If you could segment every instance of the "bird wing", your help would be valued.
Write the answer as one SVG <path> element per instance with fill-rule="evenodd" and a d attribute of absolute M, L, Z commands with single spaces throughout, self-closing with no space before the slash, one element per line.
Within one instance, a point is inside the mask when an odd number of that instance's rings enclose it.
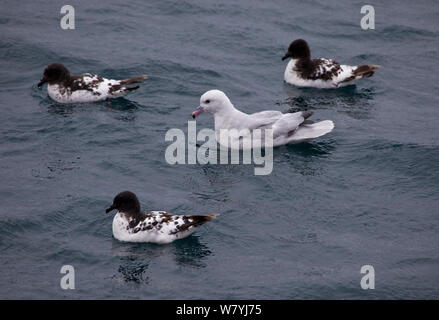
<path fill-rule="evenodd" d="M 341 67 L 339 63 L 338 62 L 331 59 L 325 59 L 321 58 L 323 59 L 317 59 L 316 67 L 313 75 L 311 75 L 311 78 L 315 80 L 318 79 L 328 81 L 332 79 L 338 75 L 341 71 Z"/>
<path fill-rule="evenodd" d="M 178 218 L 177 217 L 175 221 L 174 229 L 170 231 L 170 234 L 175 234 L 180 232 L 184 232 L 197 227 L 207 222 L 212 220 L 217 216 L 220 214 L 208 214 L 206 215 L 189 215 L 177 216 Z"/>
<path fill-rule="evenodd" d="M 132 233 L 136 233 L 140 231 L 153 231 L 171 235 L 190 230 L 198 226 L 214 219 L 219 214 L 197 215 L 176 215 L 163 211 L 151 211 L 153 212 L 143 213 L 140 218 L 131 220 L 129 224 Z"/>
<path fill-rule="evenodd" d="M 380 67 L 381 66 L 375 65 L 368 65 L 354 66 L 342 65 L 341 68 L 342 72 L 338 75 L 334 82 L 337 86 L 341 84 L 347 83 L 357 79 L 370 77 L 374 74 L 374 70 Z"/>
<path fill-rule="evenodd" d="M 260 129 L 270 127 L 283 116 L 283 112 L 272 110 L 268 110 L 270 111 L 264 111 L 256 113 L 251 114 L 250 113 L 249 118 L 252 122 L 248 125 L 249 130 Z"/>
<path fill-rule="evenodd" d="M 340 64 L 336 61 L 329 59 L 319 58 L 321 59 L 305 60 L 299 60 L 294 66 L 293 70 L 299 74 L 303 79 L 308 80 L 315 80 L 330 81 L 337 77 L 342 71 Z"/>
<path fill-rule="evenodd" d="M 288 135 L 293 131 L 297 129 L 305 120 L 306 115 L 302 112 L 297 112 L 295 113 L 291 113 L 283 114 L 283 116 L 273 124 L 272 128 L 273 130 L 273 137 L 274 139 L 280 136 L 284 135 Z"/>

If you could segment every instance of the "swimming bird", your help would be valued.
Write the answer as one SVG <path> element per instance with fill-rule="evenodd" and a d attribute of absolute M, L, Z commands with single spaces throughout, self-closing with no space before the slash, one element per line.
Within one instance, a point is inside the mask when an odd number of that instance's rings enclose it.
<path fill-rule="evenodd" d="M 195 215 L 176 215 L 163 211 L 142 212 L 140 206 L 139 200 L 135 194 L 129 191 L 123 191 L 116 195 L 111 206 L 106 209 L 106 214 L 113 210 L 118 210 L 117 214 L 114 216 L 112 225 L 113 235 L 118 240 L 126 242 L 146 242 L 162 244 L 170 243 L 175 240 L 184 238 L 190 235 L 200 226 L 205 223 L 214 219 L 219 214 Z"/>
<path fill-rule="evenodd" d="M 265 142 L 261 136 L 265 136 L 261 132 L 267 129 L 272 129 L 273 139 L 273 146 L 278 146 L 286 144 L 302 142 L 322 136 L 332 131 L 334 127 L 332 120 L 327 120 L 314 123 L 307 119 L 314 113 L 310 111 L 304 111 L 292 113 L 283 113 L 279 111 L 272 110 L 259 112 L 251 114 L 247 114 L 236 109 L 224 92 L 217 90 L 210 90 L 203 94 L 200 99 L 200 106 L 191 114 L 194 119 L 201 113 L 206 111 L 210 113 L 214 116 L 215 130 L 215 135 L 217 142 L 221 145 L 235 149 L 245 149 L 257 146 L 265 146 Z M 221 139 L 221 131 L 230 133 L 226 140 Z M 257 137 L 254 133 L 255 129 L 261 129 Z M 238 131 L 241 135 L 235 135 L 232 131 Z M 261 142 L 257 141 L 258 137 Z"/>
<path fill-rule="evenodd" d="M 337 88 L 353 84 L 354 80 L 370 77 L 374 74 L 374 70 L 381 66 L 375 65 L 363 65 L 357 66 L 341 65 L 336 61 L 329 59 L 311 59 L 310 49 L 306 41 L 302 39 L 297 39 L 290 44 L 287 52 L 282 59 L 282 61 L 288 58 L 291 58 L 285 70 L 284 79 L 286 82 L 296 86 L 303 87 L 328 88 Z"/>
<path fill-rule="evenodd" d="M 140 82 L 148 77 L 144 75 L 136 77 L 119 80 L 106 79 L 98 75 L 87 73 L 76 76 L 72 76 L 66 67 L 59 63 L 52 63 L 45 68 L 43 76 L 37 86 L 40 87 L 47 82 L 48 84 L 47 90 L 50 97 L 54 100 L 60 103 L 70 103 L 93 102 L 100 101 L 123 96 L 131 91 L 139 88 L 139 86 L 128 86 L 128 85 Z"/>

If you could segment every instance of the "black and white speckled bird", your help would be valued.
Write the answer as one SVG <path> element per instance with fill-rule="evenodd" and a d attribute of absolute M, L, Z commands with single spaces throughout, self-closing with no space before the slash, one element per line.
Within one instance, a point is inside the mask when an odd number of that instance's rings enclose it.
<path fill-rule="evenodd" d="M 284 79 L 286 82 L 296 86 L 303 87 L 328 88 L 337 88 L 352 84 L 358 79 L 370 77 L 374 74 L 374 70 L 380 67 L 377 65 L 363 65 L 357 66 L 341 65 L 336 61 L 329 59 L 311 59 L 310 49 L 306 41 L 302 39 L 297 39 L 290 44 L 287 52 L 281 60 L 291 58 L 285 70 Z"/>
<path fill-rule="evenodd" d="M 140 204 L 136 195 L 128 190 L 120 193 L 114 198 L 113 203 L 106 211 L 107 213 L 113 210 L 118 210 L 117 214 L 114 216 L 112 228 L 114 237 L 120 241 L 129 242 L 145 242 L 163 244 L 170 243 L 175 240 L 184 238 L 190 235 L 200 226 L 205 223 L 214 219 L 219 214 L 195 215 L 175 215 L 162 211 L 141 212 Z"/>
<path fill-rule="evenodd" d="M 136 77 L 119 80 L 106 79 L 98 75 L 86 73 L 78 76 L 72 76 L 66 67 L 59 63 L 52 63 L 45 68 L 43 76 L 37 86 L 40 87 L 47 82 L 48 84 L 48 93 L 51 98 L 60 103 L 70 103 L 93 102 L 100 101 L 123 96 L 131 91 L 139 88 L 139 86 L 127 86 L 129 85 L 140 82 L 148 77 L 144 75 Z"/>

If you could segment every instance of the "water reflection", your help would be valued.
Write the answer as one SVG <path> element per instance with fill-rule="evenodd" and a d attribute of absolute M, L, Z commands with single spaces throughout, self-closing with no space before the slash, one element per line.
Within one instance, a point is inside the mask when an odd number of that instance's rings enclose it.
<path fill-rule="evenodd" d="M 140 104 L 134 101 L 129 100 L 123 97 L 121 97 L 116 99 L 112 99 L 107 101 L 99 102 L 104 104 L 110 109 L 111 109 L 119 111 L 134 111 L 142 107 L 141 106 Z"/>
<path fill-rule="evenodd" d="M 314 157 L 325 158 L 331 155 L 335 149 L 335 143 L 329 140 L 325 141 L 317 142 L 315 139 L 310 141 L 304 142 L 297 144 L 291 144 L 287 145 L 274 149 L 274 156 L 281 155 L 286 151 L 282 148 L 286 148 L 289 152 L 293 152 L 296 156 L 297 155 L 304 157 Z"/>
<path fill-rule="evenodd" d="M 43 105 L 47 106 L 47 110 L 49 114 L 63 116 L 63 117 L 67 117 L 73 114 L 76 110 L 75 105 L 66 106 L 65 104 L 62 104 L 55 102 L 48 97 L 47 98 L 41 101 L 39 105 Z"/>
<path fill-rule="evenodd" d="M 40 106 L 47 106 L 47 110 L 49 114 L 67 117 L 77 112 L 81 112 L 87 110 L 97 110 L 101 111 L 103 110 L 98 108 L 103 108 L 109 111 L 115 111 L 115 118 L 121 120 L 127 121 L 131 121 L 135 119 L 135 112 L 142 106 L 135 102 L 128 100 L 123 97 L 106 101 L 93 102 L 89 103 L 62 104 L 52 100 L 51 98 L 47 96 L 39 102 Z M 121 110 L 124 113 L 120 113 Z"/>
<path fill-rule="evenodd" d="M 356 85 L 352 85 L 337 89 L 298 88 L 284 83 L 284 91 L 286 98 L 277 104 L 284 106 L 288 112 L 294 112 L 306 110 L 321 109 L 329 109 L 344 113 L 355 119 L 365 119 L 370 118 L 371 110 L 373 108 L 370 102 L 373 100 L 376 93 L 374 88 L 366 88 L 358 89 Z"/>
<path fill-rule="evenodd" d="M 189 237 L 172 243 L 172 248 L 175 258 L 176 263 L 180 266 L 184 267 L 186 266 L 198 268 L 206 268 L 205 259 L 212 254 L 212 253 L 207 246 L 199 242 L 198 236 L 191 236 Z"/>
<path fill-rule="evenodd" d="M 144 283 L 149 284 L 149 278 L 146 273 L 147 269 L 148 269 L 149 265 L 148 263 L 143 263 L 139 261 L 134 257 L 129 256 L 121 258 L 121 264 L 119 267 L 118 271 L 122 276 L 123 281 L 127 283 L 133 282 L 137 284 Z"/>
<path fill-rule="evenodd" d="M 324 173 L 322 166 L 319 163 L 320 159 L 329 158 L 333 153 L 336 147 L 334 142 L 329 140 L 324 142 L 305 142 L 298 144 L 287 145 L 274 149 L 274 153 L 273 156 L 275 161 L 274 166 L 276 166 L 276 163 L 289 165 L 295 171 L 305 176 L 316 176 Z"/>
<path fill-rule="evenodd" d="M 192 235 L 186 238 L 176 241 L 170 244 L 162 245 L 143 243 L 124 243 L 113 239 L 111 254 L 116 257 L 120 258 L 120 264 L 118 268 L 118 274 L 113 277 L 127 283 L 142 284 L 140 283 L 148 284 L 151 274 L 148 274 L 148 267 L 156 260 L 163 257 L 173 256 L 176 264 L 181 267 L 202 268 L 206 268 L 206 260 L 212 253 L 207 246 L 201 243 L 196 235 Z"/>

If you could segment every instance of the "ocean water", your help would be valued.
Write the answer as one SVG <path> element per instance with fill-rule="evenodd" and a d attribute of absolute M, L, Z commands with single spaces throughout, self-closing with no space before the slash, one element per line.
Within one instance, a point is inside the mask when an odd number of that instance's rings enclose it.
<path fill-rule="evenodd" d="M 360 26 L 362 1 L 204 1 L 69 1 L 76 13 L 76 30 L 62 30 L 60 25 L 62 1 L 2 1 L 0 12 L 0 180 L 0 299 L 368 299 L 439 299 L 439 100 L 438 95 L 439 7 L 437 1 L 368 1 L 375 9 L 375 30 L 362 30 Z M 203 92 L 215 88 L 223 90 L 241 111 L 250 112 L 272 109 L 284 111 L 313 110 L 313 120 L 332 119 L 336 125 L 333 132 L 312 142 L 275 148 L 273 172 L 267 176 L 254 176 L 253 165 L 169 165 L 165 160 L 165 133 L 173 127 L 187 131 L 187 123 Z M 222 213 L 188 238 L 166 245 L 120 243 L 111 236 L 112 216 L 104 213 L 114 196 L 123 189 L 137 193 L 144 210 L 165 210 L 178 214 Z M 150 75 L 138 91 L 110 103 L 60 105 L 49 99 L 46 88 L 36 88 L 45 65 L 59 60 L 74 74 L 90 72 L 117 79 L 143 74 Z M 310 42 L 312 56 L 332 58 L 347 64 L 381 64 L 374 77 L 359 81 L 357 85 L 338 90 L 298 89 L 282 82 L 286 62 L 280 61 L 292 39 L 303 38 Z M 60 284 L 62 265 L 75 267 L 75 290 L 62 290 Z M 360 268 L 371 264 L 375 271 L 375 290 L 362 290 Z M 197 129 L 213 128 L 213 118 L 205 113 L 197 119 Z"/>

